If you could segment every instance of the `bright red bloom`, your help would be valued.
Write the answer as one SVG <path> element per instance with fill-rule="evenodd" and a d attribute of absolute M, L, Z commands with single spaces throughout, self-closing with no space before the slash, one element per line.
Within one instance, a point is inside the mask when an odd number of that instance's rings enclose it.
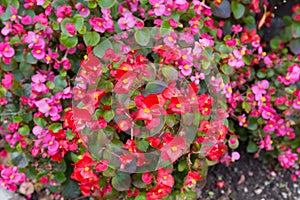
<path fill-rule="evenodd" d="M 101 160 L 103 161 L 98 161 L 100 162 L 96 165 L 95 169 L 97 172 L 101 172 L 106 170 L 108 167 L 108 160 Z"/>
<path fill-rule="evenodd" d="M 188 99 L 182 96 L 178 96 L 180 97 L 173 97 L 172 96 L 171 101 L 168 105 L 168 109 L 167 112 L 173 114 L 171 113 L 183 114 L 189 112 L 191 109 Z"/>
<path fill-rule="evenodd" d="M 159 200 L 168 195 L 168 193 L 171 193 L 171 188 L 162 184 L 159 184 L 154 188 L 149 189 L 147 193 L 146 194 L 146 199 L 149 200 Z"/>
<path fill-rule="evenodd" d="M 227 147 L 225 144 L 219 143 L 217 144 L 216 144 L 211 148 L 207 151 L 207 158 L 210 160 L 214 161 L 218 161 L 222 156 L 225 151 L 226 151 Z"/>
<path fill-rule="evenodd" d="M 157 184 L 161 184 L 171 187 L 173 187 L 174 183 L 174 179 L 172 175 L 170 174 L 171 170 L 170 168 L 169 170 L 169 168 L 165 170 L 166 169 L 161 168 L 159 169 L 158 170 L 158 175 L 156 179 L 157 183 Z"/>
<path fill-rule="evenodd" d="M 186 142 L 184 137 L 175 137 L 172 141 L 164 146 L 160 149 L 161 151 L 161 156 L 163 160 L 170 160 L 171 162 L 175 162 L 183 153 L 183 152 L 187 147 Z"/>
<path fill-rule="evenodd" d="M 142 179 L 143 181 L 148 185 L 152 183 L 152 177 L 150 172 L 145 172 L 144 174 L 143 172 Z"/>
<path fill-rule="evenodd" d="M 202 180 L 202 179 L 198 172 L 193 171 L 189 171 L 188 175 L 186 177 L 184 185 L 185 185 L 190 188 L 193 187 L 195 187 L 197 182 L 197 180 Z"/>
<path fill-rule="evenodd" d="M 133 72 L 127 72 L 119 79 L 114 88 L 114 92 L 117 94 L 128 94 L 133 85 L 137 75 Z"/>

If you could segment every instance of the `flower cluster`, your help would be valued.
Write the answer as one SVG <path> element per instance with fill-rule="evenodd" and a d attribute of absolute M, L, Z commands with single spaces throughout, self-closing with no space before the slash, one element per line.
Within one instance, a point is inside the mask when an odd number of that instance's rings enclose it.
<path fill-rule="evenodd" d="M 14 166 L 1 165 L 0 186 L 13 191 L 18 191 L 29 198 L 34 191 L 40 192 L 39 184 L 45 187 L 58 198 L 62 195 L 66 198 L 74 199 L 81 195 L 98 198 L 159 199 L 167 197 L 197 199 L 196 186 L 206 178 L 207 166 L 220 162 L 227 165 L 239 159 L 240 155 L 237 151 L 240 142 L 247 142 L 247 150 L 257 156 L 263 151 L 277 159 L 282 167 L 294 169 L 293 179 L 300 177 L 298 168 L 300 151 L 299 147 L 300 73 L 299 24 L 300 8 L 299 3 L 292 7 L 291 15 L 285 18 L 286 25 L 280 33 L 269 42 L 262 39 L 260 29 L 271 24 L 273 10 L 269 3 L 255 0 L 244 2 L 221 0 L 203 2 L 198 0 L 160 0 L 90 1 L 6 0 L 0 7 L 0 122 L 1 145 L 0 156 Z M 33 186 L 24 192 L 25 183 Z"/>

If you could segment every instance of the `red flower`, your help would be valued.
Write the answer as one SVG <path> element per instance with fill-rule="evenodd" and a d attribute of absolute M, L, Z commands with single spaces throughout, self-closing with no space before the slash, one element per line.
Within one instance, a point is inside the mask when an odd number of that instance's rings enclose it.
<path fill-rule="evenodd" d="M 132 72 L 128 72 L 125 74 L 119 79 L 114 88 L 114 92 L 117 94 L 128 94 L 134 83 L 136 76 L 137 76 L 136 73 Z"/>
<path fill-rule="evenodd" d="M 185 185 L 190 188 L 193 187 L 195 187 L 197 182 L 197 180 L 202 180 L 202 179 L 198 172 L 193 171 L 189 171 L 188 176 L 187 174 L 186 179 L 184 185 Z"/>
<path fill-rule="evenodd" d="M 162 184 L 159 184 L 154 188 L 149 189 L 147 193 L 146 194 L 146 199 L 149 200 L 159 200 L 168 195 L 168 193 L 171 193 L 171 188 Z"/>
<path fill-rule="evenodd" d="M 221 158 L 227 147 L 225 144 L 219 143 L 218 143 L 208 150 L 207 154 L 207 158 L 210 160 L 214 161 L 218 161 Z"/>
<path fill-rule="evenodd" d="M 167 112 L 171 114 L 173 113 L 182 114 L 189 112 L 191 109 L 190 105 L 187 98 L 183 97 L 184 96 L 181 96 L 177 97 L 173 97 L 172 96 L 171 101 L 168 105 L 168 109 Z"/>
<path fill-rule="evenodd" d="M 136 152 L 137 151 L 136 146 L 134 140 L 127 140 L 126 144 L 123 145 L 124 148 L 128 149 L 129 152 Z"/>
<path fill-rule="evenodd" d="M 160 144 L 160 138 L 156 138 L 149 136 L 151 137 L 148 137 L 147 141 L 149 142 L 151 147 L 156 148 L 158 148 Z"/>
<path fill-rule="evenodd" d="M 96 165 L 95 169 L 97 172 L 101 172 L 106 170 L 108 167 L 108 160 L 101 160 L 103 161 L 98 161 L 100 162 Z"/>
<path fill-rule="evenodd" d="M 144 174 L 143 172 L 142 179 L 143 181 L 148 185 L 152 183 L 152 177 L 150 172 L 145 172 Z"/>
<path fill-rule="evenodd" d="M 183 137 L 175 137 L 172 141 L 164 146 L 160 149 L 161 151 L 161 155 L 162 159 L 167 160 L 171 160 L 169 161 L 174 162 L 183 154 L 183 150 L 184 150 L 187 148 L 185 138 Z"/>
<path fill-rule="evenodd" d="M 157 184 L 161 184 L 171 187 L 173 187 L 174 183 L 174 179 L 172 175 L 170 174 L 171 170 L 170 168 L 169 170 L 169 168 L 165 170 L 163 168 L 159 168 L 161 169 L 158 169 L 158 175 L 156 179 L 157 183 Z"/>

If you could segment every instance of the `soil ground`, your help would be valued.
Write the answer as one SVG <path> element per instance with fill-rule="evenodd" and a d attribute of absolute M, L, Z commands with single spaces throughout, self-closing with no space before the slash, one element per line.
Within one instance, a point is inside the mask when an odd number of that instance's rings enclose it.
<path fill-rule="evenodd" d="M 293 182 L 291 179 L 291 171 L 275 166 L 272 164 L 265 164 L 257 158 L 254 158 L 253 154 L 248 154 L 242 151 L 240 160 L 233 163 L 228 167 L 221 164 L 211 167 L 210 168 L 208 174 L 205 187 L 201 191 L 201 195 L 199 200 L 208 200 L 212 199 L 217 200 L 290 200 L 300 200 L 300 181 Z M 225 182 L 225 186 L 221 189 L 217 188 L 216 184 L 219 179 Z"/>

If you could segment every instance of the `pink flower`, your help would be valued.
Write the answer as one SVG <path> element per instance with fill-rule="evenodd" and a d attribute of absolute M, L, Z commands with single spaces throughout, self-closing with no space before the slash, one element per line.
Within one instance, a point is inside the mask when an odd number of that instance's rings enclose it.
<path fill-rule="evenodd" d="M 285 152 L 284 152 L 280 155 L 278 155 L 278 159 L 282 167 L 287 168 L 289 168 L 293 166 L 294 164 L 298 159 L 298 158 L 297 154 L 293 153 L 292 153 L 291 149 L 290 149 Z"/>
<path fill-rule="evenodd" d="M 263 138 L 265 139 L 260 141 L 260 145 L 259 147 L 260 149 L 264 149 L 264 148 L 268 151 L 273 149 L 272 145 L 273 143 L 273 141 L 271 139 L 271 135 L 267 135 Z"/>
<path fill-rule="evenodd" d="M 7 36 L 12 30 L 12 26 L 11 22 L 6 22 L 5 21 L 4 26 L 1 30 L 2 35 Z"/>
<path fill-rule="evenodd" d="M 81 15 L 86 18 L 87 17 L 89 16 L 90 12 L 90 10 L 88 8 L 84 7 L 85 6 L 81 3 L 77 3 L 75 6 L 78 11 L 79 11 L 80 15 Z"/>
<path fill-rule="evenodd" d="M 118 24 L 121 30 L 129 30 L 129 29 L 134 27 L 136 22 L 136 20 L 132 14 L 130 13 L 126 13 L 118 20 Z"/>
<path fill-rule="evenodd" d="M 41 99 L 43 100 L 36 101 L 35 104 L 38 108 L 40 112 L 44 113 L 46 117 L 50 115 L 52 117 L 53 117 L 58 115 L 58 110 L 56 106 L 53 106 L 48 103 L 50 101 L 47 99 Z"/>
<path fill-rule="evenodd" d="M 15 52 L 15 50 L 8 44 L 10 43 L 5 43 L 1 42 L 0 45 L 0 57 L 8 58 L 12 58 L 14 56 Z"/>
<path fill-rule="evenodd" d="M 191 76 L 190 80 L 196 84 L 198 85 L 200 82 L 200 80 L 204 80 L 205 78 L 205 77 L 204 73 L 196 72 L 195 71 L 195 76 Z"/>
<path fill-rule="evenodd" d="M 269 86 L 269 82 L 267 80 L 263 80 L 259 82 L 251 87 L 252 90 L 255 95 L 255 99 L 258 101 L 259 100 L 261 100 L 263 94 L 266 94 L 266 88 L 267 90 Z"/>
<path fill-rule="evenodd" d="M 181 74 L 185 76 L 187 76 L 191 75 L 192 71 L 192 67 L 188 64 L 183 64 L 185 65 L 181 65 L 180 64 L 179 69 L 181 69 Z"/>
<path fill-rule="evenodd" d="M 29 16 L 22 16 L 21 22 L 23 23 L 21 24 L 28 25 L 32 23 L 32 19 L 31 16 L 27 15 Z"/>
<path fill-rule="evenodd" d="M 51 156 L 55 155 L 57 152 L 59 148 L 59 144 L 55 139 L 55 137 L 49 134 L 47 135 L 46 135 L 42 141 L 43 145 L 43 148 L 46 148 L 47 146 L 47 153 Z"/>
<path fill-rule="evenodd" d="M 92 26 L 95 31 L 102 33 L 104 33 L 106 29 L 105 27 L 105 23 L 106 23 L 105 19 L 97 17 L 92 17 L 94 18 L 89 19 L 89 22 L 91 26 Z"/>
<path fill-rule="evenodd" d="M 269 119 L 274 117 L 274 115 L 276 112 L 276 110 L 270 107 L 263 107 L 262 113 L 262 117 L 265 119 Z"/>
<path fill-rule="evenodd" d="M 76 29 L 74 25 L 75 24 L 70 23 L 66 23 L 66 30 L 67 30 L 69 34 L 74 35 L 75 35 L 76 31 Z"/>
<path fill-rule="evenodd" d="M 11 184 L 13 183 L 18 184 L 22 184 L 20 183 L 24 182 L 25 178 L 25 174 L 23 173 L 18 173 L 18 169 L 17 167 L 13 167 L 11 168 L 4 168 L 1 172 L 1 176 L 3 180 L 4 178 L 3 182 L 7 183 L 5 184 Z"/>
<path fill-rule="evenodd" d="M 44 49 L 38 48 L 36 48 L 31 51 L 31 52 L 34 58 L 38 60 L 40 60 L 44 59 L 45 55 L 46 55 Z"/>
<path fill-rule="evenodd" d="M 47 92 L 48 89 L 44 83 L 45 81 L 46 83 L 46 77 L 39 73 L 31 77 L 32 82 L 31 84 L 32 90 L 38 92 L 38 93 L 43 92 Z"/>
<path fill-rule="evenodd" d="M 242 28 L 240 24 L 236 24 L 238 25 L 232 25 L 232 26 L 231 30 L 235 33 L 233 34 L 237 34 L 242 31 Z"/>
<path fill-rule="evenodd" d="M 143 172 L 142 179 L 143 181 L 148 185 L 152 183 L 152 177 L 150 172 L 145 172 L 144 174 Z"/>
<path fill-rule="evenodd" d="M 149 3 L 153 6 L 154 10 L 154 14 L 157 16 L 162 16 L 164 14 L 165 10 L 164 0 L 150 0 Z"/>
<path fill-rule="evenodd" d="M 231 67 L 238 68 L 239 68 L 245 65 L 244 61 L 243 60 L 241 52 L 238 50 L 234 50 L 232 55 L 232 53 L 229 53 L 229 58 L 228 63 Z"/>
<path fill-rule="evenodd" d="M 13 80 L 14 78 L 13 74 L 9 73 L 5 74 L 5 75 L 1 82 L 3 87 L 7 89 L 10 89 L 11 88 L 13 84 Z"/>
<path fill-rule="evenodd" d="M 173 47 L 175 45 L 177 38 L 177 34 L 175 32 L 171 32 L 170 34 L 165 35 L 164 40 L 163 40 L 165 44 L 171 47 Z"/>
<path fill-rule="evenodd" d="M 264 132 L 270 132 L 274 131 L 277 127 L 276 122 L 275 120 L 270 120 L 270 122 L 269 120 L 264 128 L 263 127 Z"/>
<path fill-rule="evenodd" d="M 58 7 L 55 14 L 56 14 L 57 20 L 60 23 L 65 17 L 70 16 L 71 16 L 72 12 L 72 8 L 71 6 L 63 5 L 62 6 L 58 6 Z"/>

